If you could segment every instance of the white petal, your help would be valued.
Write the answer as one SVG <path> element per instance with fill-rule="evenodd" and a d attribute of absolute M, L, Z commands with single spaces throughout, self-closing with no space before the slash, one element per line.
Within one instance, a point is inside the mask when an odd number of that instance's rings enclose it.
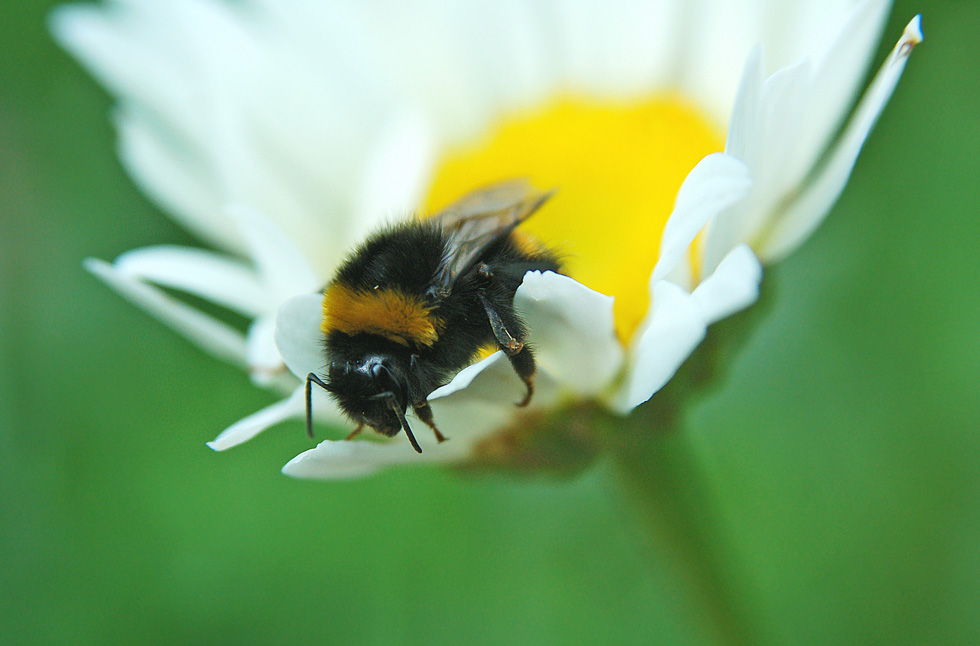
<path fill-rule="evenodd" d="M 504 361 L 505 356 L 502 351 L 497 351 L 476 363 L 466 367 L 456 374 L 454 378 L 447 384 L 438 388 L 431 393 L 428 398 L 430 402 L 436 399 L 442 398 L 464 390 L 469 387 L 476 377 L 488 368 L 500 362 Z"/>
<path fill-rule="evenodd" d="M 653 285 L 653 301 L 649 318 L 632 352 L 631 362 L 624 382 L 610 402 L 610 407 L 624 415 L 635 407 L 651 398 L 675 373 L 705 335 L 706 323 L 697 302 L 680 287 L 667 281 L 660 281 Z"/>
<path fill-rule="evenodd" d="M 515 296 L 514 305 L 528 325 L 530 342 L 538 366 L 575 394 L 583 397 L 597 394 L 606 388 L 622 366 L 624 352 L 615 334 L 613 311 L 613 298 L 587 288 L 569 277 L 554 273 L 533 271 L 527 273 Z"/>
<path fill-rule="evenodd" d="M 256 412 L 240 420 L 229 427 L 206 445 L 217 451 L 223 451 L 248 441 L 263 431 L 270 427 L 292 418 L 301 418 L 305 416 L 305 386 L 300 386 L 288 397 Z"/>
<path fill-rule="evenodd" d="M 276 316 L 275 341 L 283 360 L 292 373 L 304 381 L 309 373 L 323 374 L 326 362 L 322 331 L 321 333 L 323 294 L 311 293 L 289 299 L 280 306 Z"/>
<path fill-rule="evenodd" d="M 357 214 L 358 237 L 371 231 L 385 218 L 403 218 L 417 210 L 429 181 L 435 157 L 435 136 L 426 120 L 417 111 L 405 109 L 392 118 L 381 131 L 375 148 L 369 155 L 366 166 L 361 173 L 361 185 L 356 192 L 357 204 L 354 209 Z"/>
<path fill-rule="evenodd" d="M 762 276 L 762 266 L 747 244 L 742 244 L 731 251 L 710 276 L 699 284 L 692 294 L 692 298 L 700 309 L 703 318 L 708 325 L 746 308 L 757 300 Z"/>
<path fill-rule="evenodd" d="M 726 148 L 727 152 L 746 162 L 758 187 L 756 204 L 745 213 L 737 238 L 745 242 L 754 235 L 775 205 L 798 186 L 822 153 L 847 111 L 870 59 L 888 4 L 882 0 L 870 0 L 856 7 L 846 16 L 822 28 L 823 51 L 808 53 L 807 58 L 781 69 L 761 83 L 761 55 L 756 51 L 746 66 L 739 92 Z M 715 255 L 707 264 L 709 271 L 732 245 L 721 245 L 721 255 Z"/>
<path fill-rule="evenodd" d="M 423 441 L 424 437 L 430 434 L 427 429 L 422 433 L 415 433 L 423 447 L 423 454 L 417 454 L 410 445 L 405 434 L 401 433 L 389 442 L 376 442 L 368 440 L 344 441 L 325 441 L 289 461 L 281 470 L 286 475 L 300 479 L 332 480 L 366 476 L 385 467 L 400 465 L 420 465 L 458 461 L 468 454 L 470 447 L 452 440 L 439 444 Z"/>
<path fill-rule="evenodd" d="M 118 272 L 131 278 L 151 281 L 159 285 L 183 291 L 213 302 L 248 316 L 256 316 L 270 309 L 270 301 L 268 293 L 260 283 L 253 269 L 234 259 L 201 249 L 173 246 L 155 246 L 130 251 L 119 256 L 113 265 Z"/>
<path fill-rule="evenodd" d="M 122 274 L 105 261 L 89 258 L 83 263 L 86 269 L 101 279 L 122 295 L 180 333 L 206 351 L 220 359 L 245 367 L 245 341 L 243 335 L 225 324 L 190 307 L 165 294 L 161 290 Z"/>
<path fill-rule="evenodd" d="M 344 193 L 360 158 L 352 166 L 350 154 L 360 155 L 358 149 L 376 130 L 392 97 L 382 80 L 390 60 L 387 49 L 390 44 L 367 23 L 365 13 L 373 7 L 365 3 L 293 3 L 272 2 L 261 11 L 262 29 L 257 33 L 264 57 L 260 73 L 248 76 L 245 89 L 254 102 L 252 109 L 258 123 L 260 140 L 272 142 L 288 162 L 287 167 L 310 173 L 303 181 L 323 182 L 327 193 Z"/>
<path fill-rule="evenodd" d="M 517 376 L 513 368 L 502 352 L 496 352 L 488 357 L 460 371 L 450 383 L 435 390 L 429 395 L 428 400 L 435 411 L 451 411 L 452 415 L 459 414 L 459 422 L 456 426 L 460 427 L 463 433 L 469 435 L 498 427 L 519 411 L 512 404 L 522 399 L 526 391 L 524 384 Z M 550 406 L 556 401 L 559 393 L 555 378 L 545 370 L 540 370 L 535 377 L 535 395 L 526 410 L 533 410 Z M 480 414 L 474 415 L 469 411 L 474 408 L 480 409 Z M 442 425 L 442 417 L 437 417 L 437 421 Z"/>
<path fill-rule="evenodd" d="M 684 181 L 678 193 L 673 211 L 664 228 L 659 258 L 651 279 L 655 282 L 665 278 L 683 258 L 689 247 L 699 232 L 717 215 L 745 196 L 752 184 L 747 166 L 738 159 L 723 153 L 716 153 L 707 156 L 695 166 Z"/>
<path fill-rule="evenodd" d="M 321 285 L 303 254 L 284 232 L 271 220 L 254 209 L 238 204 L 227 206 L 227 211 L 237 224 L 242 235 L 249 249 L 250 254 L 270 291 L 282 298 L 286 298 L 317 289 Z"/>
<path fill-rule="evenodd" d="M 246 442 L 265 430 L 282 422 L 292 419 L 305 419 L 305 383 L 297 387 L 293 381 L 287 397 L 240 420 L 229 427 L 207 445 L 217 451 L 222 451 Z M 311 391 L 314 421 L 317 425 L 324 424 L 338 429 L 342 429 L 349 426 L 349 422 L 329 396 L 321 389 L 315 388 Z"/>
<path fill-rule="evenodd" d="M 494 432 L 516 423 L 524 415 L 553 406 L 558 402 L 561 392 L 552 376 L 545 370 L 540 370 L 535 377 L 535 395 L 527 408 L 517 408 L 514 404 L 522 399 L 527 390 L 504 355 L 498 352 L 478 363 L 466 368 L 449 384 L 433 392 L 428 399 L 433 410 L 435 420 L 440 429 L 455 441 L 472 443 Z"/>
<path fill-rule="evenodd" d="M 758 246 L 760 256 L 764 262 L 773 262 L 789 254 L 816 229 L 843 190 L 865 140 L 892 93 L 904 69 L 908 57 L 915 45 L 921 42 L 920 18 L 916 16 L 910 23 L 862 99 L 840 138 L 830 152 L 828 158 L 804 191 L 775 222 L 771 229 Z"/>

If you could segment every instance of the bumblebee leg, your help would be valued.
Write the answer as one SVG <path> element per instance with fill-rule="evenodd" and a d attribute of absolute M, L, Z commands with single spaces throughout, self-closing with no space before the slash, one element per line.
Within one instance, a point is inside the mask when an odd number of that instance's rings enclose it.
<path fill-rule="evenodd" d="M 421 403 L 413 405 L 413 409 L 418 418 L 432 429 L 438 442 L 441 443 L 449 439 L 441 433 L 435 425 L 431 408 L 426 401 Z"/>
<path fill-rule="evenodd" d="M 354 439 L 363 429 L 365 425 L 362 421 L 355 428 L 345 439 L 345 441 L 349 441 Z"/>
<path fill-rule="evenodd" d="M 536 367 L 534 358 L 530 348 L 524 346 L 523 350 L 516 354 L 508 357 L 514 370 L 524 383 L 526 387 L 526 393 L 523 399 L 515 405 L 519 407 L 526 407 L 530 402 L 534 393 L 534 382 L 533 378 L 536 371 Z"/>
<path fill-rule="evenodd" d="M 502 318 L 497 310 L 483 292 L 478 292 L 478 295 L 484 307 L 490 323 L 491 327 L 501 349 L 511 357 L 521 353 L 524 348 L 524 344 L 512 335 L 506 326 Z"/>
<path fill-rule="evenodd" d="M 312 417 L 312 384 L 315 383 L 326 391 L 328 386 L 314 373 L 309 373 L 306 380 L 306 427 L 307 433 L 310 439 L 314 439 Z"/>
<path fill-rule="evenodd" d="M 533 353 L 525 344 L 511 333 L 497 309 L 483 292 L 478 292 L 479 297 L 487 314 L 491 327 L 500 347 L 507 355 L 515 371 L 524 383 L 527 390 L 523 399 L 515 405 L 521 407 L 527 406 L 533 397 L 534 389 L 533 379 L 536 369 Z M 518 318 L 510 325 L 519 335 L 523 337 L 524 330 Z"/>

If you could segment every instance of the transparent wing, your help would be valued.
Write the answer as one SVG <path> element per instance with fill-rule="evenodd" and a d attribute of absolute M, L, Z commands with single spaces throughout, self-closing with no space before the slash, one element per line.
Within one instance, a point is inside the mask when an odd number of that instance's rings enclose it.
<path fill-rule="evenodd" d="M 524 179 L 503 181 L 474 191 L 432 216 L 432 220 L 439 223 L 449 236 L 449 242 L 436 279 L 436 286 L 439 291 L 448 293 L 457 277 L 466 273 L 478 263 L 482 253 L 490 244 L 508 235 L 540 208 L 543 203 L 553 195 L 554 191 L 538 192 Z"/>

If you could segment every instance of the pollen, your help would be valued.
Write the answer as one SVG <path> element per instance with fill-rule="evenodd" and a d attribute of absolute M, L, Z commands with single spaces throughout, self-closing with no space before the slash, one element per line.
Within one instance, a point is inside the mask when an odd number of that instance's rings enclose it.
<path fill-rule="evenodd" d="M 353 290 L 342 284 L 334 282 L 328 287 L 324 295 L 322 331 L 326 336 L 335 330 L 349 335 L 362 334 L 374 334 L 404 345 L 431 346 L 438 340 L 442 325 L 441 319 L 433 316 L 429 307 L 419 298 L 396 289 L 382 289 L 367 291 Z"/>
<path fill-rule="evenodd" d="M 723 131 L 688 103 L 675 96 L 660 96 L 627 103 L 600 102 L 568 97 L 553 102 L 534 112 L 517 114 L 501 121 L 478 139 L 446 152 L 437 166 L 426 207 L 434 211 L 476 187 L 507 178 L 526 177 L 539 189 L 557 188 L 557 194 L 521 228 L 562 255 L 566 273 L 591 288 L 615 297 L 616 330 L 624 341 L 629 339 L 642 321 L 649 304 L 649 279 L 658 257 L 663 228 L 671 212 L 676 194 L 688 172 L 706 155 L 724 148 Z"/>

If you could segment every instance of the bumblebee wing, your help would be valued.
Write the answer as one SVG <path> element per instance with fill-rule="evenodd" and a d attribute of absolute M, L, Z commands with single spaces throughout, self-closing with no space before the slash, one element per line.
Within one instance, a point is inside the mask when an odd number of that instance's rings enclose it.
<path fill-rule="evenodd" d="M 496 212 L 510 207 L 526 199 L 536 192 L 526 179 L 520 178 L 507 180 L 484 186 L 469 193 L 446 207 L 432 217 L 441 220 L 445 223 Z"/>
<path fill-rule="evenodd" d="M 449 241 L 436 278 L 437 290 L 449 292 L 455 279 L 471 270 L 480 260 L 483 252 L 488 246 L 506 236 L 539 209 L 543 203 L 553 195 L 554 191 L 542 192 L 535 191 L 526 180 L 510 180 L 490 185 L 471 193 L 432 216 L 431 220 L 439 224 L 448 235 Z"/>

